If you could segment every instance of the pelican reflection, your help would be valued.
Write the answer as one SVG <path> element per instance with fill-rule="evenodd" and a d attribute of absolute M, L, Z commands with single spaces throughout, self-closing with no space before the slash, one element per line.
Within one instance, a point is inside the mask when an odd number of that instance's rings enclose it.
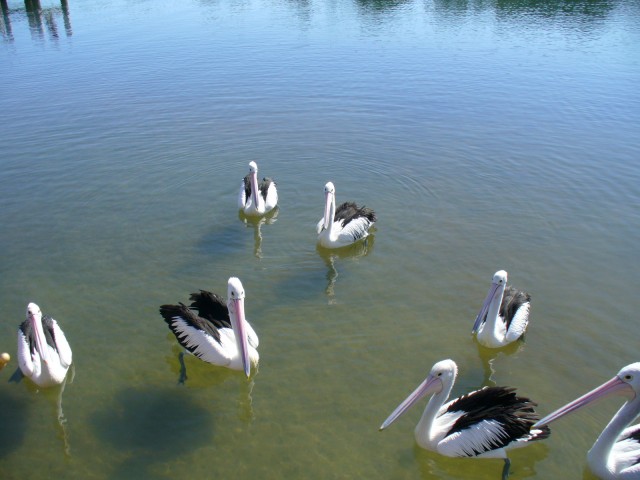
<path fill-rule="evenodd" d="M 253 228 L 254 232 L 254 255 L 258 258 L 262 258 L 262 241 L 263 239 L 261 229 L 262 225 L 270 225 L 276 222 L 278 216 L 279 208 L 277 207 L 267 214 L 261 217 L 254 217 L 245 215 L 241 210 L 239 213 L 239 218 L 244 223 L 247 228 Z"/>
<path fill-rule="evenodd" d="M 335 304 L 335 285 L 339 274 L 336 265 L 339 261 L 349 259 L 355 259 L 366 256 L 373 250 L 375 235 L 371 234 L 364 240 L 348 246 L 337 249 L 329 249 L 317 246 L 316 250 L 322 258 L 327 266 L 327 285 L 325 292 L 329 298 L 329 304 Z"/>
<path fill-rule="evenodd" d="M 522 342 L 514 342 L 498 350 L 496 349 L 485 347 L 477 343 L 478 352 L 483 369 L 483 381 L 482 386 L 496 386 L 496 383 L 493 379 L 493 375 L 495 374 L 494 363 L 499 357 L 510 356 L 523 350 L 525 344 Z"/>

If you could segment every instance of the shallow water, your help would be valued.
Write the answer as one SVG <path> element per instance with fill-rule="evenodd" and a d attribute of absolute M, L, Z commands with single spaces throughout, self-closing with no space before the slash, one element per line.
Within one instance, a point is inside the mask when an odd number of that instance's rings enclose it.
<path fill-rule="evenodd" d="M 640 236 L 640 9 L 635 1 L 220 1 L 160 2 L 91 0 L 63 3 L 41 1 L 39 12 L 19 1 L 8 1 L 1 22 L 0 225 L 0 348 L 15 359 L 0 375 L 0 477 L 86 479 L 296 478 L 497 479 L 503 462 L 444 458 L 414 446 L 413 431 L 422 403 L 385 432 L 376 431 L 383 420 L 441 358 L 454 358 L 460 369 L 454 396 L 491 383 L 515 386 L 547 413 L 610 378 L 625 364 L 638 361 L 638 243 Z M 157 311 L 160 304 L 186 301 L 190 292 L 203 288 L 223 293 L 230 275 L 241 277 L 247 292 L 246 313 L 261 338 L 259 371 L 252 379 L 187 358 L 187 385 L 177 386 L 179 348 Z M 594 478 L 586 470 L 586 452 L 620 403 L 613 399 L 554 424 L 551 439 L 512 453 L 512 478 Z M 15 369 L 16 329 L 30 300 L 60 321 L 74 352 L 74 377 L 61 389 L 39 390 L 28 382 L 6 382 Z M 510 283 L 533 295 L 531 325 L 524 343 L 496 352 L 478 348 L 469 331 L 495 270 L 507 269 Z M 323 185 L 334 180 L 338 201 L 353 200 L 376 209 L 379 221 L 367 244 L 336 256 L 315 248 L 315 225 L 322 213 Z M 277 216 L 263 223 L 244 222 L 235 209 L 236 191 L 251 159 L 279 184 L 280 206 Z"/>

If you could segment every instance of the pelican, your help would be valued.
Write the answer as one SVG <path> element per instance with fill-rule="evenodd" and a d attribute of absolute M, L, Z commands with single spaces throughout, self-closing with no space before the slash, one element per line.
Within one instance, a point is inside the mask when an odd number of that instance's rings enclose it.
<path fill-rule="evenodd" d="M 601 398 L 612 395 L 622 395 L 628 399 L 610 421 L 587 454 L 588 465 L 595 475 L 604 480 L 640 480 L 640 424 L 629 426 L 638 416 L 640 412 L 640 361 L 624 367 L 610 380 L 568 404 L 551 413 L 536 423 L 532 428 L 543 428 L 548 424 Z"/>
<path fill-rule="evenodd" d="M 530 295 L 511 286 L 507 286 L 507 271 L 501 270 L 494 274 L 491 286 L 473 326 L 472 333 L 476 333 L 477 342 L 486 347 L 493 348 L 502 347 L 522 337 L 527 329 L 530 307 Z"/>
<path fill-rule="evenodd" d="M 278 195 L 275 182 L 271 179 L 267 177 L 263 178 L 262 182 L 258 183 L 258 168 L 256 162 L 252 161 L 249 164 L 249 173 L 244 178 L 240 190 L 238 198 L 238 207 L 246 216 L 261 216 L 273 210 L 277 205 L 278 199 Z"/>
<path fill-rule="evenodd" d="M 317 224 L 318 241 L 319 245 L 325 248 L 340 248 L 354 243 L 368 236 L 369 230 L 376 221 L 376 216 L 374 211 L 366 207 L 358 207 L 354 202 L 344 202 L 336 208 L 335 189 L 333 182 L 329 182 L 324 186 L 325 198 L 325 204 L 324 215 Z"/>
<path fill-rule="evenodd" d="M 539 417 L 534 410 L 535 403 L 524 397 L 517 397 L 515 389 L 506 387 L 485 387 L 462 396 L 446 403 L 457 376 L 457 364 L 451 360 L 442 360 L 433 366 L 428 376 L 391 414 L 381 426 L 380 430 L 385 429 L 419 400 L 426 396 L 432 395 L 415 430 L 415 438 L 420 447 L 451 457 L 503 458 L 505 462 L 502 474 L 503 480 L 509 476 L 510 461 L 505 454 L 507 450 L 524 446 L 533 441 L 547 438 L 551 431 L 546 427 L 530 430 Z"/>
<path fill-rule="evenodd" d="M 18 351 L 17 351 L 19 367 L 22 373 L 40 387 L 47 387 L 61 384 L 65 379 L 68 369 L 72 362 L 72 351 L 63 332 L 56 321 L 49 316 L 43 316 L 39 306 L 34 303 L 29 303 L 26 312 L 26 319 L 20 326 L 18 330 Z"/>
<path fill-rule="evenodd" d="M 257 365 L 259 358 L 257 350 L 259 342 L 256 333 L 245 318 L 244 307 L 245 291 L 239 278 L 232 277 L 228 280 L 227 303 L 217 294 L 202 290 L 190 295 L 191 305 L 161 305 L 160 313 L 180 344 L 190 353 L 206 362 L 236 370 L 243 370 L 248 378 L 252 364 Z M 182 367 L 181 384 L 186 377 L 181 356 Z"/>

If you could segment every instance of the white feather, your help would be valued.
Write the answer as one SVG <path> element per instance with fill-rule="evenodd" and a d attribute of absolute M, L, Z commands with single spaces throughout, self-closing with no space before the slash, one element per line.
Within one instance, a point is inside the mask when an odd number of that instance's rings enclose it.
<path fill-rule="evenodd" d="M 218 330 L 220 337 L 220 343 L 218 343 L 214 337 L 205 332 L 190 325 L 181 316 L 176 316 L 172 318 L 176 336 L 184 338 L 188 349 L 193 349 L 194 351 L 190 352 L 202 360 L 215 365 L 227 367 L 234 370 L 242 370 L 243 366 L 241 356 L 238 350 L 234 332 L 229 328 L 222 328 Z M 255 332 L 247 322 L 245 322 L 250 346 L 249 351 L 249 356 L 252 364 L 257 365 L 259 359 L 259 355 L 255 347 L 258 345 L 258 338 Z"/>
<path fill-rule="evenodd" d="M 520 306 L 514 315 L 509 327 L 508 331 L 506 333 L 506 342 L 512 342 L 520 338 L 525 332 L 527 328 L 528 324 L 529 315 L 530 307 L 530 302 L 526 302 Z"/>
<path fill-rule="evenodd" d="M 437 451 L 445 456 L 456 457 L 466 457 L 481 456 L 496 458 L 504 458 L 504 451 L 492 450 L 491 443 L 497 439 L 504 439 L 507 435 L 502 425 L 498 422 L 494 420 L 483 420 L 462 431 L 456 432 L 442 439 L 438 444 Z"/>

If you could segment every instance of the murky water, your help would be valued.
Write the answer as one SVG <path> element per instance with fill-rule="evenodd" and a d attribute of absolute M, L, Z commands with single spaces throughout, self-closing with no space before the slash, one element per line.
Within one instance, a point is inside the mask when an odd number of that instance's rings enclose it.
<path fill-rule="evenodd" d="M 454 358 L 460 369 L 454 396 L 492 383 L 515 386 L 547 413 L 611 377 L 623 366 L 637 360 L 640 212 L 640 10 L 636 1 L 219 1 L 161 2 L 91 0 L 33 4 L 13 0 L 3 5 L 0 51 L 0 199 L 0 348 L 15 359 L 0 375 L 0 478 L 121 479 L 270 478 L 499 479 L 502 461 L 445 458 L 416 448 L 412 433 L 423 405 L 380 433 L 379 425 L 439 359 Z M 186 301 L 190 292 L 202 288 L 224 293 L 228 276 L 240 276 L 247 291 L 246 314 L 260 336 L 260 368 L 249 383 L 241 375 L 187 358 L 187 385 L 177 385 L 180 349 L 158 313 L 159 304 Z M 594 478 L 586 470 L 586 452 L 620 403 L 613 399 L 553 425 L 549 440 L 511 453 L 513 479 Z M 16 329 L 30 300 L 60 321 L 74 352 L 74 375 L 62 389 L 39 390 L 27 381 L 7 382 L 15 369 Z M 525 343 L 496 352 L 479 348 L 469 332 L 495 270 L 507 269 L 510 283 L 533 295 L 531 323 Z M 334 256 L 315 249 L 315 227 L 323 208 L 323 185 L 330 179 L 336 184 L 338 201 L 353 200 L 375 208 L 380 222 L 367 245 Z M 269 222 L 245 223 L 236 212 L 235 195 L 251 159 L 279 184 L 280 210 Z"/>

